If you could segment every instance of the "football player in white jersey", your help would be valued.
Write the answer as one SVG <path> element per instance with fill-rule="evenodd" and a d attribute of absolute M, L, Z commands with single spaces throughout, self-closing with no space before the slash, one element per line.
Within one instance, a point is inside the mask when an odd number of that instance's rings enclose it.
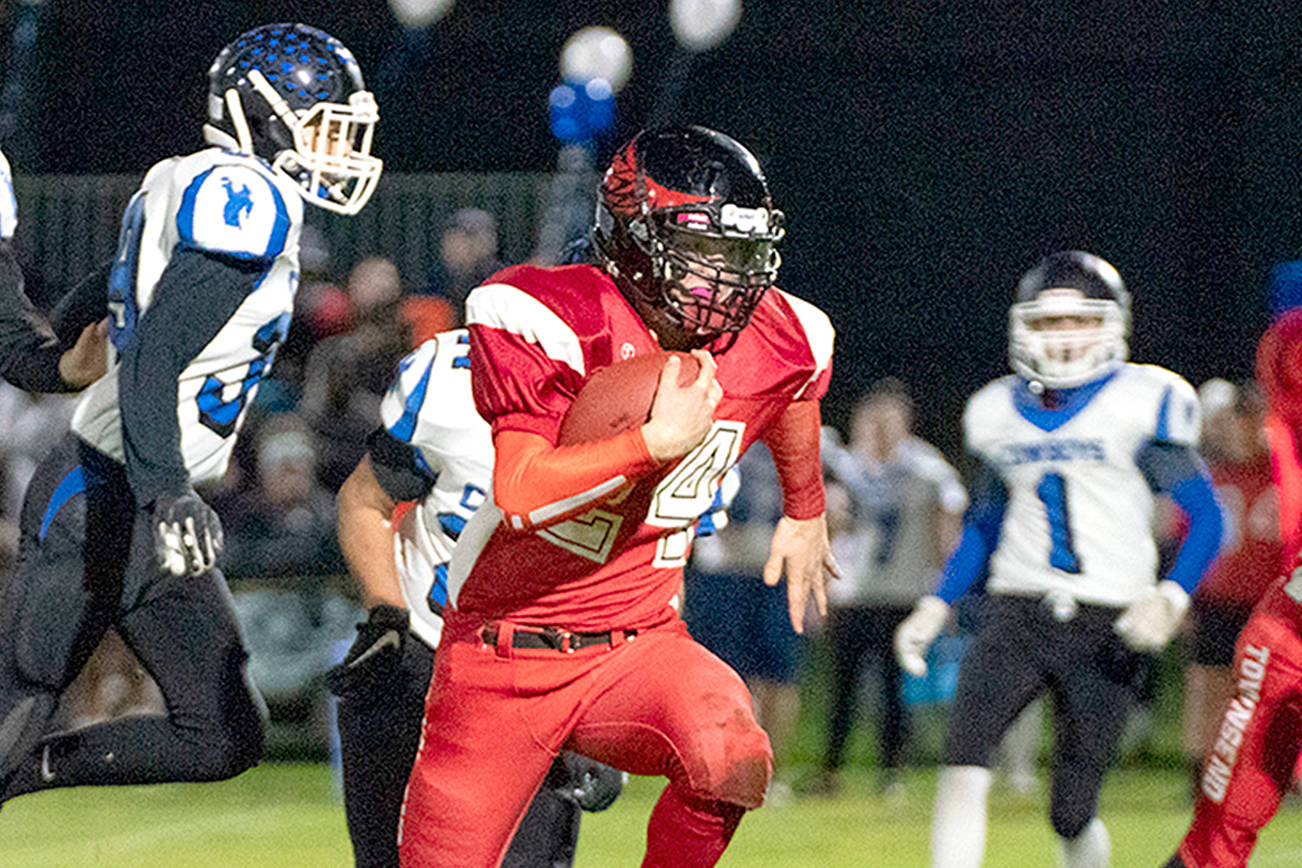
<path fill-rule="evenodd" d="M 80 398 L 69 437 L 56 447 L 30 483 L 21 521 L 21 565 L 0 609 L 0 798 L 60 786 L 211 780 L 234 776 L 257 762 L 262 743 L 262 704 L 244 674 L 246 660 L 224 579 L 214 565 L 221 543 L 221 524 L 193 487 L 223 475 L 247 407 L 288 326 L 298 278 L 298 248 L 304 201 L 333 211 L 354 214 L 373 192 L 382 164 L 368 152 L 378 111 L 351 53 L 332 36 L 302 24 L 274 24 L 250 30 L 224 48 L 211 66 L 206 149 L 153 166 L 126 208 L 105 298 L 110 316 L 111 370 Z M 55 704 L 109 626 L 113 626 L 158 683 L 166 703 L 166 715 L 129 717 L 69 733 L 45 732 Z"/>
<path fill-rule="evenodd" d="M 404 790 L 416 755 L 436 647 L 442 631 L 442 610 L 447 598 L 447 565 L 462 527 L 487 496 L 494 458 L 489 425 L 475 411 L 470 384 L 468 332 L 463 329 L 436 335 L 404 359 L 381 407 L 382 425 L 369 437 L 368 452 L 339 492 L 339 538 L 353 574 L 359 579 L 370 612 L 345 660 L 328 674 L 331 688 L 340 698 L 337 717 L 342 750 L 345 805 L 357 866 L 398 866 L 397 834 Z M 622 789 L 622 772 L 566 751 L 558 758 L 516 833 L 503 863 L 506 868 L 563 868 L 573 864 L 580 809 L 601 810 L 610 805 Z"/>
<path fill-rule="evenodd" d="M 1220 547 L 1221 513 L 1204 465 L 1195 449 L 1200 419 L 1196 392 L 1183 378 L 1161 367 L 1126 362 L 1130 299 L 1118 272 L 1101 258 L 1075 250 L 1047 256 L 1022 278 L 1010 314 L 1010 357 L 1015 374 L 994 381 L 970 397 L 964 417 L 966 447 L 981 463 L 959 546 L 947 561 L 934 594 L 923 597 L 896 632 L 896 654 L 906 671 L 925 674 L 924 654 L 946 620 L 951 604 L 989 568 L 980 626 L 961 666 L 933 817 L 932 860 L 937 868 L 974 868 L 982 863 L 985 839 L 985 809 L 995 751 L 1004 732 L 1027 704 L 1047 690 L 1055 706 L 1055 754 L 1049 814 L 1067 868 L 1109 865 L 1110 841 L 1095 811 L 1104 773 L 1134 697 L 1132 683 L 1146 653 L 1160 652 L 1177 628 L 1191 591 Z M 1190 530 L 1168 574 L 1158 582 L 1152 518 L 1156 493 L 1168 494 L 1189 516 Z"/>

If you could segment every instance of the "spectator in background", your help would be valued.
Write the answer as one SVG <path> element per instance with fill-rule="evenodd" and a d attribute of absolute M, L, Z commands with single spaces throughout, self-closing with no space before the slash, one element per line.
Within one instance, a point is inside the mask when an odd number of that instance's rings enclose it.
<path fill-rule="evenodd" d="M 325 235 L 316 226 L 304 225 L 300 244 L 300 280 L 294 303 L 294 311 L 285 341 L 278 348 L 270 377 L 263 381 L 255 404 L 277 403 L 280 412 L 294 407 L 283 407 L 286 397 L 295 407 L 302 394 L 307 358 L 313 347 L 323 339 L 349 331 L 352 326 L 352 312 L 348 294 L 338 283 L 331 273 L 331 252 Z M 274 393 L 274 401 L 268 402 L 269 385 Z"/>
<path fill-rule="evenodd" d="M 345 569 L 335 533 L 336 515 L 334 498 L 316 479 L 316 455 L 310 431 L 301 419 L 291 413 L 270 417 L 256 433 L 256 483 L 252 488 L 217 504 L 225 530 L 224 572 L 230 579 L 292 580 L 295 585 L 301 579 L 337 574 Z"/>
<path fill-rule="evenodd" d="M 1231 386 L 1225 402 L 1210 406 L 1204 403 L 1207 419 L 1204 439 L 1211 476 L 1224 511 L 1225 528 L 1220 555 L 1197 587 L 1191 602 L 1192 639 L 1191 658 L 1186 675 L 1184 715 L 1184 746 L 1193 775 L 1194 791 L 1202 775 L 1202 764 L 1220 731 L 1221 717 L 1235 690 L 1233 663 L 1235 643 L 1258 600 L 1277 576 L 1281 553 L 1278 500 L 1272 476 L 1270 450 L 1264 434 L 1265 401 L 1257 384 L 1250 382 L 1237 387 Z M 1199 396 L 1207 392 L 1205 383 Z"/>
<path fill-rule="evenodd" d="M 328 338 L 317 345 L 309 354 L 300 412 L 316 436 L 318 448 L 318 477 L 329 490 L 335 492 L 365 452 L 365 439 L 379 417 L 379 405 L 398 361 L 409 351 L 409 331 L 401 316 L 403 289 L 400 275 L 394 262 L 379 256 L 362 260 L 350 273 L 347 287 L 352 313 L 353 327 L 347 333 Z"/>
<path fill-rule="evenodd" d="M 757 722 L 768 733 L 775 760 L 775 775 L 765 799 L 772 805 L 790 797 L 790 785 L 780 779 L 780 764 L 789 754 L 799 713 L 798 675 L 801 662 L 801 640 L 790 624 L 785 578 L 774 586 L 765 585 L 762 575 L 774 529 L 782 515 L 783 501 L 776 468 L 767 447 L 759 441 L 739 459 L 736 476 L 725 478 L 725 485 L 739 485 L 727 509 L 727 517 L 713 534 L 699 534 L 693 545 L 692 568 L 686 573 L 684 619 L 693 638 L 727 663 L 742 676 L 750 692 Z"/>
<path fill-rule="evenodd" d="M 902 696 L 902 671 L 894 658 L 893 639 L 896 627 L 908 616 L 916 602 L 934 587 L 941 565 L 956 543 L 967 495 L 956 473 L 936 448 L 912 434 L 913 406 L 906 385 L 893 377 L 875 383 L 854 409 L 848 446 L 843 448 L 832 429 L 824 429 L 823 458 L 827 473 L 847 495 L 846 501 L 829 494 L 829 517 L 835 505 L 850 512 L 837 518 L 846 531 L 833 542 L 835 555 L 843 570 L 843 580 L 829 585 L 828 634 L 833 661 L 832 692 L 822 770 L 807 788 L 811 793 L 830 795 L 838 791 L 846 741 L 854 723 L 859 682 L 867 664 L 876 668 L 880 689 L 877 707 L 879 790 L 893 790 L 909 734 L 909 720 Z"/>
<path fill-rule="evenodd" d="M 430 284 L 421 294 L 441 296 L 450 305 L 459 326 L 465 301 L 470 290 L 481 284 L 502 267 L 498 257 L 499 236 L 497 219 L 487 211 L 474 208 L 462 208 L 452 215 L 441 236 L 439 262 L 431 276 Z"/>

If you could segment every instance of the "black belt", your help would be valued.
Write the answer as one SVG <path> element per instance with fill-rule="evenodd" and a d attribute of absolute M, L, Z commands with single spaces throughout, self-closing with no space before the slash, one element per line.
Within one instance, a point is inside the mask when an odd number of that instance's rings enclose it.
<path fill-rule="evenodd" d="M 577 649 L 601 644 L 612 645 L 621 637 L 626 641 L 633 639 L 637 634 L 636 630 L 593 632 L 573 632 L 554 627 L 535 629 L 522 628 L 517 626 L 512 633 L 512 648 L 550 649 L 566 653 L 570 653 Z M 497 623 L 489 623 L 482 628 L 481 637 L 485 644 L 497 647 L 499 636 L 499 628 Z"/>

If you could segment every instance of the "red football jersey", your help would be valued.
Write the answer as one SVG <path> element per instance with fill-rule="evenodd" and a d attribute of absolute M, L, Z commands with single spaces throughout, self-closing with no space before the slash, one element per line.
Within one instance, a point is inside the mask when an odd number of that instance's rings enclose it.
<path fill-rule="evenodd" d="M 750 322 L 730 348 L 715 357 L 723 394 L 708 438 L 689 455 L 622 486 L 594 508 L 574 518 L 522 533 L 502 525 L 502 511 L 491 502 L 480 509 L 459 538 L 449 580 L 449 600 L 458 610 L 540 626 L 554 625 L 578 631 L 644 628 L 671 618 L 697 518 L 712 507 L 722 476 L 792 401 L 820 399 L 828 386 L 834 332 L 825 314 L 810 304 L 774 288 L 763 297 Z M 591 265 L 548 267 L 519 266 L 505 269 L 472 293 L 467 303 L 473 389 L 477 408 L 495 430 L 526 430 L 555 442 L 562 417 L 588 375 L 616 361 L 660 349 L 653 335 L 609 278 Z"/>
<path fill-rule="evenodd" d="M 1208 599 L 1249 606 L 1255 604 L 1270 584 L 1278 577 L 1281 552 L 1278 503 L 1269 456 L 1259 460 L 1243 462 L 1226 461 L 1213 464 L 1209 471 L 1226 515 L 1226 532 L 1219 555 L 1197 587 L 1195 594 Z"/>

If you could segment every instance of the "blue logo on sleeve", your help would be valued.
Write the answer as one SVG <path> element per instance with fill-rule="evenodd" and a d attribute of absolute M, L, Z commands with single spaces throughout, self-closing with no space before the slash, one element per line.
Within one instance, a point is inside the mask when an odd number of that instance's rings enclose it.
<path fill-rule="evenodd" d="M 222 182 L 227 194 L 228 198 L 224 208 L 224 222 L 230 226 L 239 227 L 242 214 L 251 213 L 253 206 L 251 194 L 248 185 L 242 185 L 237 191 L 229 178 L 223 178 Z"/>

